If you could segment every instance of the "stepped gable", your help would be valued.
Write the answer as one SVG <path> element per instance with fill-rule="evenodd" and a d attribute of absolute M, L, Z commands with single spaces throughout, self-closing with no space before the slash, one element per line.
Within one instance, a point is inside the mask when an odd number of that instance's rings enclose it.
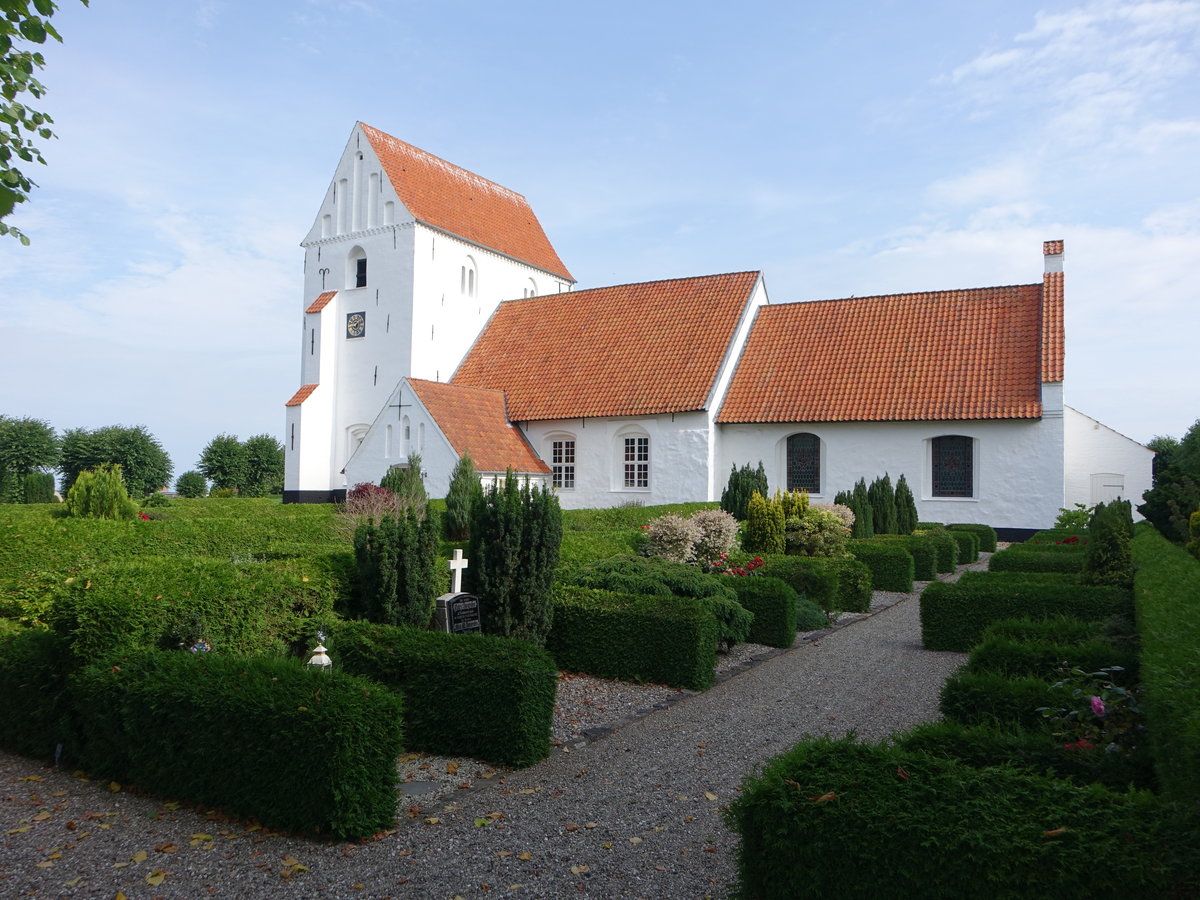
<path fill-rule="evenodd" d="M 1041 381 L 1062 379 L 1062 294 L 1059 274 L 1057 301 L 1049 297 L 1048 326 L 1043 328 L 1044 284 L 1021 285 L 782 304 L 761 308 L 717 419 L 723 423 L 1010 419 L 1041 417 Z"/>
<path fill-rule="evenodd" d="M 638 416 L 706 409 L 717 376 L 760 275 L 755 271 L 597 288 L 502 303 L 451 380 L 455 383 L 504 390 L 513 422 L 607 416 Z"/>
<path fill-rule="evenodd" d="M 526 199 L 521 195 L 363 123 L 359 124 L 402 203 L 418 221 L 570 281 L 575 281 L 554 249 Z"/>

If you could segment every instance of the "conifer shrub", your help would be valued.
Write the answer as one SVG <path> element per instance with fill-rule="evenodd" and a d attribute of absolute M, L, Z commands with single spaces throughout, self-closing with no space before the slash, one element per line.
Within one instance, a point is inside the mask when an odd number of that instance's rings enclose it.
<path fill-rule="evenodd" d="M 65 514 L 72 517 L 109 519 L 118 520 L 135 518 L 138 506 L 130 497 L 123 480 L 120 465 L 103 464 L 93 469 L 85 470 L 79 473 L 67 493 L 64 504 Z"/>
<path fill-rule="evenodd" d="M 720 508 L 733 516 L 739 521 L 745 521 L 748 516 L 748 505 L 753 494 L 757 492 L 764 498 L 768 496 L 769 487 L 763 463 L 760 461 L 757 468 L 752 470 L 748 463 L 739 468 L 733 464 L 729 479 L 721 497 Z"/>
<path fill-rule="evenodd" d="M 874 532 L 878 534 L 893 534 L 898 533 L 898 522 L 894 491 L 891 484 L 890 477 L 886 474 L 875 479 L 868 489 L 868 498 L 872 507 Z"/>
<path fill-rule="evenodd" d="M 867 541 L 851 541 L 848 545 L 848 551 L 871 571 L 873 589 L 887 591 L 910 592 L 913 588 L 915 565 L 913 556 L 903 547 L 891 542 L 878 542 L 874 539 Z"/>
<path fill-rule="evenodd" d="M 428 501 L 428 495 L 424 484 L 420 454 L 409 454 L 406 466 L 392 466 L 381 480 L 379 485 L 394 494 L 403 509 L 423 513 Z"/>
<path fill-rule="evenodd" d="M 555 615 L 546 645 L 561 670 L 642 683 L 659 683 L 696 690 L 705 690 L 713 683 L 719 625 L 710 607 L 701 599 L 677 596 L 645 596 L 570 585 L 555 587 Z"/>
<path fill-rule="evenodd" d="M 1131 546 L 1133 524 L 1129 500 L 1097 504 L 1088 532 L 1089 541 L 1085 548 L 1080 580 L 1082 584 L 1103 585 L 1132 588 L 1134 574 Z"/>
<path fill-rule="evenodd" d="M 1194 876 L 1194 836 L 1182 834 L 1164 804 L 1147 792 L 1118 792 L 1007 768 L 978 768 L 902 747 L 821 738 L 805 742 L 771 761 L 760 774 L 747 778 L 725 821 L 739 836 L 737 897 L 793 898 L 801 889 L 805 896 L 849 898 L 908 897 L 1067 897 L 1112 898 L 1166 896 Z"/>
<path fill-rule="evenodd" d="M 785 521 L 785 549 L 788 554 L 808 556 L 831 557 L 844 556 L 852 528 L 845 523 L 851 514 L 848 509 L 846 517 L 841 516 L 831 507 L 806 506 Z"/>
<path fill-rule="evenodd" d="M 399 690 L 405 698 L 405 735 L 408 748 L 438 755 L 472 757 L 500 765 L 529 766 L 548 756 L 558 671 L 549 652 L 526 641 L 483 635 L 454 635 L 442 632 L 358 622 L 342 622 L 331 627 L 327 643 L 334 666 Z"/>
<path fill-rule="evenodd" d="M 970 531 L 978 536 L 979 544 L 978 551 L 992 553 L 996 551 L 998 538 L 995 529 L 988 525 L 971 523 L 957 523 L 946 526 L 950 532 L 961 531 Z"/>
<path fill-rule="evenodd" d="M 562 515 L 557 498 L 548 490 L 519 484 L 516 476 L 510 468 L 503 483 L 489 486 L 482 502 L 474 506 L 468 557 L 471 563 L 465 574 L 466 589 L 481 597 L 484 632 L 507 637 L 517 637 L 543 645 L 549 632 L 553 613 L 552 586 L 562 541 Z"/>
<path fill-rule="evenodd" d="M 855 516 L 855 521 L 852 532 L 852 538 L 868 538 L 874 536 L 876 530 L 874 520 L 875 513 L 869 495 L 865 479 L 860 478 L 856 483 L 851 494 L 851 501 L 849 505 Z"/>
<path fill-rule="evenodd" d="M 1070 616 L 1085 620 L 1099 621 L 1130 612 L 1130 592 L 1113 587 L 1072 585 L 1036 582 L 1002 583 L 972 581 L 955 583 L 934 581 L 925 588 L 920 597 L 920 614 L 923 643 L 926 649 L 966 652 L 979 641 L 987 625 L 997 620 L 1016 618 L 1044 619 L 1059 616 Z"/>
<path fill-rule="evenodd" d="M 383 624 L 428 627 L 441 586 L 437 568 L 439 540 L 431 511 L 427 509 L 420 514 L 411 508 L 405 515 L 385 515 L 377 524 L 369 520 L 359 525 L 354 538 L 354 549 L 357 566 L 356 584 L 352 594 L 349 616 Z"/>
<path fill-rule="evenodd" d="M 785 547 L 785 520 L 781 504 L 772 503 L 766 496 L 755 491 L 747 504 L 746 525 L 742 541 L 743 548 L 746 552 L 764 555 L 784 553 Z"/>
<path fill-rule="evenodd" d="M 753 614 L 753 622 L 746 639 L 750 642 L 785 648 L 793 645 L 796 636 L 799 595 L 790 585 L 778 578 L 764 577 L 735 577 L 727 579 L 737 595 L 738 603 Z M 817 627 L 823 627 L 828 621 L 822 616 L 822 625 Z"/>
<path fill-rule="evenodd" d="M 903 473 L 896 484 L 895 500 L 897 519 L 897 533 L 903 535 L 911 534 L 916 528 L 919 516 L 914 496 Z M 994 549 L 994 539 L 992 550 Z"/>
<path fill-rule="evenodd" d="M 54 477 L 51 473 L 36 472 L 25 475 L 22 483 L 23 503 L 30 504 L 54 503 L 58 500 L 55 495 L 55 482 Z"/>
<path fill-rule="evenodd" d="M 473 508 L 483 498 L 483 489 L 469 452 L 464 451 L 456 463 L 452 473 L 446 500 L 446 508 L 443 517 L 443 531 L 446 539 L 455 542 L 468 540 L 470 535 L 470 527 Z"/>
<path fill-rule="evenodd" d="M 317 672 L 295 660 L 153 651 L 107 657 L 73 676 L 71 691 L 79 730 L 78 761 L 90 772 L 208 808 L 216 806 L 235 816 L 256 818 L 269 827 L 349 838 L 366 838 L 392 825 L 395 818 L 397 773 L 395 761 L 402 749 L 402 701 L 400 695 L 378 684 L 340 671 Z"/>

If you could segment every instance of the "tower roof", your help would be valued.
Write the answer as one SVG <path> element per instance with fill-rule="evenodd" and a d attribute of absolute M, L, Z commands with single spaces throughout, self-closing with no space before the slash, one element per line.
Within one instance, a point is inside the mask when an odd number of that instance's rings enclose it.
<path fill-rule="evenodd" d="M 359 124 L 401 201 L 418 221 L 570 281 L 575 281 L 552 246 L 527 200 L 521 195 L 363 123 Z"/>

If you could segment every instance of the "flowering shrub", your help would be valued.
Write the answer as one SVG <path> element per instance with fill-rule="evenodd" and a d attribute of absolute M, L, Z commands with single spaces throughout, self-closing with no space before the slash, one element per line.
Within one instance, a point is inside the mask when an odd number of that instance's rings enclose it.
<path fill-rule="evenodd" d="M 697 560 L 711 559 L 731 550 L 736 546 L 738 531 L 738 522 L 734 516 L 722 509 L 700 510 L 693 514 L 690 520 L 699 532 L 694 545 L 694 555 Z"/>
<path fill-rule="evenodd" d="M 831 510 L 809 506 L 802 515 L 788 519 L 785 524 L 786 552 L 791 555 L 834 557 L 844 555 L 850 534 L 850 527 L 840 515 Z"/>
<path fill-rule="evenodd" d="M 647 555 L 672 561 L 686 563 L 696 561 L 695 547 L 702 534 L 694 521 L 673 514 L 669 514 L 654 519 L 644 530 L 646 541 L 645 548 Z"/>
<path fill-rule="evenodd" d="M 763 558 L 755 556 L 753 560 L 741 565 L 731 565 L 728 560 L 728 554 L 723 553 L 710 563 L 710 571 L 716 574 L 724 574 L 742 577 L 756 575 L 758 570 L 764 565 Z"/>
<path fill-rule="evenodd" d="M 1135 692 L 1114 683 L 1111 676 L 1115 672 L 1124 671 L 1122 667 L 1112 666 L 1088 673 L 1078 668 L 1060 670 L 1066 677 L 1054 685 L 1055 688 L 1069 688 L 1075 704 L 1069 708 L 1040 707 L 1037 711 L 1050 722 L 1055 737 L 1063 741 L 1063 748 L 1069 750 L 1084 750 L 1100 747 L 1112 752 L 1128 755 L 1136 749 L 1144 728 L 1142 712 Z"/>
<path fill-rule="evenodd" d="M 345 502 L 339 505 L 339 511 L 342 515 L 338 530 L 352 537 L 358 526 L 370 520 L 378 523 L 385 515 L 404 516 L 410 505 L 407 499 L 396 494 L 387 488 L 369 482 L 356 484 L 348 491 Z"/>

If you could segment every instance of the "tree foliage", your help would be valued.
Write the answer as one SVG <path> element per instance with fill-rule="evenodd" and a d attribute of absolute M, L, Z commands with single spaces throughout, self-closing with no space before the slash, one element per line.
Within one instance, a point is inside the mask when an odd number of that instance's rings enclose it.
<path fill-rule="evenodd" d="M 423 478 L 422 461 L 419 454 L 411 453 L 408 458 L 406 466 L 396 466 L 391 468 L 380 481 L 380 486 L 388 489 L 410 508 L 422 513 L 428 501 L 428 497 Z"/>
<path fill-rule="evenodd" d="M 45 94 L 45 87 L 34 75 L 46 65 L 42 53 L 27 46 L 44 44 L 48 36 L 61 43 L 61 37 L 49 21 L 57 7 L 51 0 L 0 0 L 0 67 L 0 235 L 10 234 L 28 246 L 29 239 L 18 229 L 2 221 L 14 210 L 16 205 L 26 201 L 34 183 L 18 163 L 46 163 L 34 138 L 52 139 L 51 117 L 21 102 L 25 93 L 38 100 Z"/>
<path fill-rule="evenodd" d="M 1155 460 L 1154 488 L 1144 494 L 1142 504 L 1137 510 L 1166 537 L 1174 542 L 1181 543 L 1188 541 L 1189 517 L 1200 505 L 1200 419 L 1198 419 L 1180 441 L 1164 437 L 1155 437 L 1150 446 L 1160 454 Z M 1160 457 L 1167 462 L 1160 466 Z"/>
<path fill-rule="evenodd" d="M 757 490 L 764 498 L 768 497 L 768 481 L 763 464 L 760 460 L 757 469 L 752 469 L 748 463 L 739 468 L 734 464 L 726 487 L 722 493 L 719 507 L 740 521 L 746 520 L 751 497 Z"/>
<path fill-rule="evenodd" d="M 26 476 L 54 467 L 58 463 L 61 453 L 61 443 L 53 428 L 45 421 L 28 417 L 18 418 L 0 415 L 0 502 L 21 502 Z"/>
<path fill-rule="evenodd" d="M 220 434 L 212 439 L 202 452 L 198 464 L 198 471 L 210 481 L 215 489 L 237 490 L 245 482 L 247 475 L 246 449 L 236 435 Z"/>
<path fill-rule="evenodd" d="M 893 534 L 898 533 L 898 522 L 895 498 L 895 493 L 892 487 L 889 475 L 885 475 L 875 479 L 868 489 L 868 497 L 871 504 L 873 516 L 872 520 L 874 532 L 878 534 Z"/>
<path fill-rule="evenodd" d="M 480 596 L 484 630 L 489 633 L 520 638 L 543 646 L 550 628 L 553 611 L 551 593 L 562 537 L 562 518 L 558 500 L 548 489 L 520 485 L 514 472 L 509 469 L 503 483 L 491 485 L 473 511 L 466 577 L 468 589 Z"/>
<path fill-rule="evenodd" d="M 284 471 L 284 445 L 271 435 L 264 433 L 247 438 L 243 445 L 245 458 L 245 473 L 244 480 L 239 486 L 239 493 L 245 496 L 257 497 L 281 493 L 283 489 Z"/>
<path fill-rule="evenodd" d="M 897 519 L 897 533 L 904 535 L 911 534 L 915 531 L 919 518 L 914 496 L 903 473 L 897 482 L 895 492 L 895 500 Z"/>
<path fill-rule="evenodd" d="M 743 537 L 743 548 L 746 552 L 762 554 L 783 554 L 785 547 L 785 517 L 782 503 L 774 503 L 757 491 L 753 491 L 747 505 L 746 527 Z"/>
<path fill-rule="evenodd" d="M 428 510 L 410 510 L 397 515 L 386 515 L 377 523 L 370 519 L 359 525 L 353 540 L 357 567 L 357 582 L 349 612 L 353 617 L 390 625 L 406 625 L 421 628 L 429 626 L 438 592 L 437 563 L 438 539 L 434 518 Z"/>
<path fill-rule="evenodd" d="M 61 458 L 59 469 L 63 476 L 62 488 L 67 491 L 81 472 L 107 464 L 120 466 L 127 489 L 133 497 L 143 497 L 169 484 L 172 472 L 172 464 L 164 448 L 144 426 L 121 426 L 117 425 L 91 430 L 80 428 L 68 430 L 63 437 Z"/>
<path fill-rule="evenodd" d="M 118 464 L 103 463 L 94 468 L 81 471 L 72 480 L 72 484 L 66 495 L 64 503 L 65 511 L 68 516 L 120 520 L 133 518 L 137 512 L 137 505 L 130 496 L 123 478 L 122 467 Z"/>
<path fill-rule="evenodd" d="M 208 491 L 208 484 L 206 478 L 200 471 L 190 470 L 180 475 L 176 482 L 176 491 L 181 497 L 190 498 L 197 498 L 204 497 Z"/>

